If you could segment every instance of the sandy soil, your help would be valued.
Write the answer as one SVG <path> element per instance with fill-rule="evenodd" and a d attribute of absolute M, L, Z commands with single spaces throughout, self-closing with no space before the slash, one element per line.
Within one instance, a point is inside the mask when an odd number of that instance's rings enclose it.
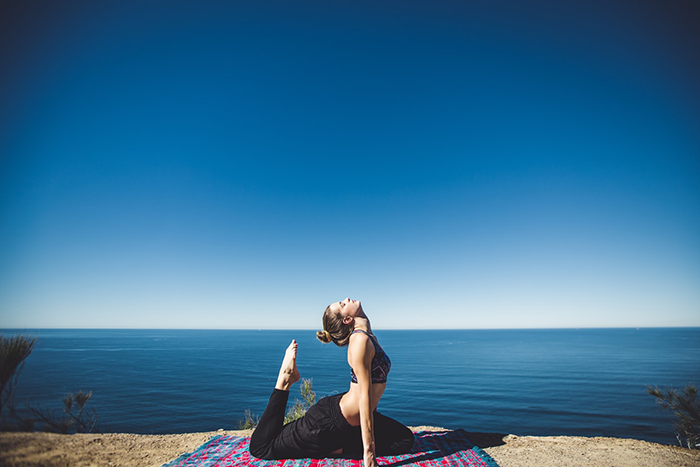
<path fill-rule="evenodd" d="M 216 434 L 250 435 L 250 431 L 220 431 L 216 432 L 162 435 L 110 434 L 93 434 L 63 435 L 47 433 L 0 433 L 0 466 L 159 466 L 178 457 L 183 453 L 190 452 Z M 552 467 L 571 466 L 594 467 L 700 467 L 700 451 L 690 451 L 682 448 L 629 439 L 605 438 L 516 436 L 490 433 L 470 433 L 470 439 L 487 452 L 503 467 Z M 428 427 L 414 427 L 414 429 L 425 429 Z"/>
<path fill-rule="evenodd" d="M 691 451 L 677 446 L 670 446 L 630 439 L 596 437 L 592 438 L 559 436 L 543 437 L 470 433 L 470 439 L 495 459 L 501 467 L 536 467 L 574 466 L 591 467 L 700 467 L 700 450 Z M 497 436 L 501 440 L 494 440 Z"/>

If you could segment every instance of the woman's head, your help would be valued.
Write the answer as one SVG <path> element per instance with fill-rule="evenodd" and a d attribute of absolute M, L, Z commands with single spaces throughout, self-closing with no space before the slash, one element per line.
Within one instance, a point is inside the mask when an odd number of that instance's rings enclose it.
<path fill-rule="evenodd" d="M 317 332 L 317 338 L 323 342 L 328 343 L 332 342 L 341 347 L 347 346 L 354 327 L 355 317 L 365 317 L 360 301 L 347 298 L 339 302 L 334 302 L 327 307 L 323 315 L 323 331 Z"/>

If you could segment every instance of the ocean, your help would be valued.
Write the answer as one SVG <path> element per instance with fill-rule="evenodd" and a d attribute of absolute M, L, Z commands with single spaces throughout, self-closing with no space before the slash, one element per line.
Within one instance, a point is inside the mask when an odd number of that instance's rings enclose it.
<path fill-rule="evenodd" d="M 571 435 L 633 438 L 676 445 L 672 415 L 662 410 L 645 390 L 645 385 L 680 388 L 689 383 L 700 384 L 700 328 L 646 328 L 638 329 L 472 330 L 374 330 L 393 363 L 388 386 L 378 410 L 409 425 L 430 425 L 472 431 L 534 435 Z M 22 331 L 38 336 L 37 344 L 22 370 L 16 392 L 18 410 L 29 404 L 60 410 L 62 396 L 82 390 L 94 393 L 88 405 L 96 409 L 99 431 L 156 434 L 236 429 L 246 410 L 261 415 L 273 387 L 284 351 L 292 337 L 299 342 L 298 366 L 303 378 L 311 378 L 318 397 L 345 391 L 349 385 L 349 370 L 344 349 L 315 340 L 315 331 L 227 330 L 66 330 L 45 329 Z M 19 332 L 4 329 L 5 335 Z"/>

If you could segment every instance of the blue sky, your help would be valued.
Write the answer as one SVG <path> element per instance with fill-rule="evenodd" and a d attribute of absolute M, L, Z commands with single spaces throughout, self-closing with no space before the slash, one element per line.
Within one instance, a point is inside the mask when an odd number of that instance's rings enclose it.
<path fill-rule="evenodd" d="M 700 326 L 700 38 L 697 1 L 590 1 L 272 2 L 256 1 L 188 2 L 3 2 L 0 12 L 0 278 L 0 328 L 69 327 L 164 328 L 320 328 L 320 315 L 328 303 L 348 296 L 362 300 L 375 328 L 480 328 L 642 326 Z"/>

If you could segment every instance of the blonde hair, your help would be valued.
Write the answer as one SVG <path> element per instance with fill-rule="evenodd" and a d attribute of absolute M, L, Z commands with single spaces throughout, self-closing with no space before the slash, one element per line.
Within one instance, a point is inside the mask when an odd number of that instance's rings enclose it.
<path fill-rule="evenodd" d="M 326 309 L 323 316 L 323 331 L 319 331 L 315 334 L 319 340 L 324 343 L 328 343 L 332 342 L 341 347 L 347 346 L 354 327 L 350 324 L 343 323 L 343 318 L 339 312 L 333 313 L 329 305 Z"/>
<path fill-rule="evenodd" d="M 321 330 L 323 331 L 319 331 L 316 333 L 317 337 L 321 342 L 325 343 L 329 343 L 333 340 L 332 339 L 331 335 L 325 330 Z"/>

